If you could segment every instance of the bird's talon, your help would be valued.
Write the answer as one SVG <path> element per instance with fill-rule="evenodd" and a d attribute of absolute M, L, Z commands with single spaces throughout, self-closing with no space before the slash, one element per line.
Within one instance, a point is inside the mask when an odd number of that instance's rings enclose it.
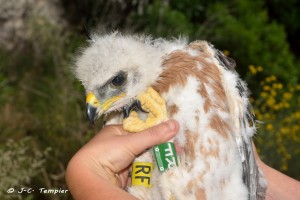
<path fill-rule="evenodd" d="M 139 118 L 137 113 L 135 112 L 127 113 L 123 116 L 128 116 L 128 118 L 124 118 L 123 121 L 123 128 L 128 131 L 132 132 L 136 132 L 144 130 L 153 126 L 163 121 L 167 118 L 166 106 L 164 101 L 160 96 L 154 89 L 150 88 L 146 92 L 141 94 L 137 97 L 138 101 L 135 105 L 137 108 L 143 112 L 147 112 L 148 116 L 146 120 L 144 121 Z"/>

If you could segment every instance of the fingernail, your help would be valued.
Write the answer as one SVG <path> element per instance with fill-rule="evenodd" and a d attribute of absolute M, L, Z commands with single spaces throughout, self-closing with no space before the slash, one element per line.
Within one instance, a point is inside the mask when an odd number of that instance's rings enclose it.
<path fill-rule="evenodd" d="M 170 120 L 166 122 L 168 126 L 170 131 L 172 131 L 176 130 L 177 124 L 175 120 Z"/>

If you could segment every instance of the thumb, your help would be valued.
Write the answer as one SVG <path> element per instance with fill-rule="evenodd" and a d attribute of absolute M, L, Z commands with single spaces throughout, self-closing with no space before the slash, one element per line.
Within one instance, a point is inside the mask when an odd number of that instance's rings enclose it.
<path fill-rule="evenodd" d="M 158 144 L 165 142 L 169 140 L 175 136 L 179 129 L 179 123 L 174 120 L 169 120 L 167 121 L 162 123 L 158 125 L 138 133 L 128 135 L 128 139 L 131 147 L 132 147 L 132 152 L 136 155 L 140 154 L 141 153 L 146 150 L 146 149 Z"/>

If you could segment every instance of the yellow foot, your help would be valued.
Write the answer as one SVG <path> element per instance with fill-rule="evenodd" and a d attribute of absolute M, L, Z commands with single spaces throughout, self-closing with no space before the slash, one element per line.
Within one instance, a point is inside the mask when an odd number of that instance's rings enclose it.
<path fill-rule="evenodd" d="M 138 132 L 146 129 L 156 125 L 161 122 L 165 121 L 167 118 L 167 114 L 165 102 L 160 96 L 153 88 L 149 87 L 147 91 L 147 92 L 140 94 L 137 98 L 140 102 L 143 109 L 148 112 L 148 115 L 146 120 L 144 121 L 140 119 L 137 112 L 133 111 L 130 113 L 129 117 L 124 119 L 123 122 L 123 128 L 128 131 L 131 132 Z"/>

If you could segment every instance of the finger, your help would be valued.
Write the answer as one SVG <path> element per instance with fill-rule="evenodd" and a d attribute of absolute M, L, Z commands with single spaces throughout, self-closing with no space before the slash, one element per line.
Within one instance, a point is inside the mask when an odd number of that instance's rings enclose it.
<path fill-rule="evenodd" d="M 112 125 L 107 125 L 102 128 L 99 133 L 101 136 L 101 138 L 108 137 L 110 137 L 114 135 L 127 135 L 128 133 L 128 132 L 124 130 L 121 124 L 116 124 Z"/>
<path fill-rule="evenodd" d="M 129 166 L 123 170 L 122 171 L 118 173 L 120 178 L 121 186 L 122 189 L 125 189 L 127 186 L 128 180 L 129 178 L 128 173 L 129 175 L 129 170 L 130 166 Z"/>
<path fill-rule="evenodd" d="M 179 129 L 179 127 L 178 123 L 174 120 L 169 120 L 158 125 L 138 133 L 128 135 L 128 139 L 127 137 L 129 147 L 133 154 L 137 155 L 141 153 L 146 149 L 158 144 L 165 142 L 169 140 L 175 136 Z"/>

